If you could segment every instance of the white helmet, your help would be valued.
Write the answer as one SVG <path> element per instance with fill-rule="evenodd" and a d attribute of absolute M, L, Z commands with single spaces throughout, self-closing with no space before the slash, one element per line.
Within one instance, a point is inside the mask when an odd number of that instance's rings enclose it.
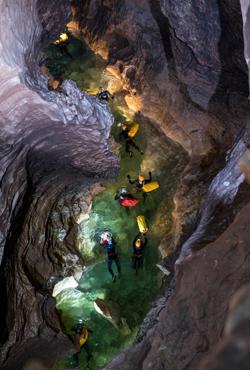
<path fill-rule="evenodd" d="M 101 239 L 102 239 L 106 240 L 111 238 L 112 236 L 112 234 L 110 232 L 106 231 L 104 231 L 101 235 Z"/>
<path fill-rule="evenodd" d="M 119 192 L 122 194 L 126 194 L 127 192 L 127 191 L 126 187 L 121 187 L 123 188 L 120 188 Z"/>

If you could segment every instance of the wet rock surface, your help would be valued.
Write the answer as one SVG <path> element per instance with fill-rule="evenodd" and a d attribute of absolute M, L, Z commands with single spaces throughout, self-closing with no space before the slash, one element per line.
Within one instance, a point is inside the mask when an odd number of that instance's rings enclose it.
<path fill-rule="evenodd" d="M 46 282 L 50 276 L 66 275 L 63 256 L 80 255 L 73 241 L 77 233 L 73 214 L 83 213 L 85 209 L 74 211 L 74 200 L 68 204 L 71 209 L 72 218 L 63 217 L 63 211 L 59 216 L 60 221 L 64 218 L 65 242 L 54 245 L 52 234 L 56 233 L 51 222 L 52 211 L 59 200 L 71 192 L 73 187 L 83 194 L 88 193 L 96 178 L 113 177 L 118 169 L 117 159 L 108 148 L 108 137 L 113 118 L 106 104 L 80 93 L 73 82 L 65 82 L 60 93 L 49 92 L 46 77 L 41 75 L 38 64 L 42 49 L 63 29 L 66 21 L 70 15 L 70 9 L 67 1 L 46 1 L 41 4 L 35 1 L 7 2 L 1 1 L 1 32 L 0 47 L 1 51 L 0 94 L 1 146 L 0 150 L 1 188 L 0 200 L 1 204 L 1 251 L 2 257 L 1 272 L 1 339 L 2 345 L 0 362 L 7 369 L 20 368 L 31 355 L 36 359 L 46 357 L 46 363 L 51 365 L 59 356 L 63 345 L 66 353 L 74 350 L 70 339 L 62 333 L 60 321 L 55 312 L 55 301 L 49 298 L 50 289 Z M 80 261 L 78 267 L 84 264 Z"/>

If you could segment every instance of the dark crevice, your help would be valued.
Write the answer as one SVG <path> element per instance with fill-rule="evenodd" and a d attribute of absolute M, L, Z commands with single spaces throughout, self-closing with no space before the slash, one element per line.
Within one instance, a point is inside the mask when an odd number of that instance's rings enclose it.
<path fill-rule="evenodd" d="M 154 18 L 158 25 L 161 35 L 164 49 L 166 57 L 168 61 L 168 62 L 174 58 L 173 55 L 171 43 L 171 38 L 170 25 L 168 19 L 164 15 L 162 12 L 159 0 L 150 0 L 149 2 L 151 11 Z"/>
<path fill-rule="evenodd" d="M 244 50 L 243 29 L 242 18 L 239 0 L 230 0 L 230 8 L 228 4 L 229 0 L 220 0 L 218 3 L 221 31 L 221 37 L 218 45 L 220 57 L 221 71 L 220 78 L 215 93 L 210 100 L 209 107 L 211 111 L 214 111 L 214 107 L 217 107 L 218 102 L 223 102 L 226 106 L 228 97 L 232 93 L 237 93 L 243 98 L 247 98 L 249 94 L 248 77 L 248 72 L 246 62 L 244 56 Z"/>
<path fill-rule="evenodd" d="M 12 217 L 11 224 L 12 226 L 6 241 L 3 258 L 0 269 L 0 295 L 1 299 L 0 316 L 0 331 L 1 333 L 0 342 L 3 343 L 7 340 L 7 330 L 9 329 L 7 326 L 7 321 L 10 323 L 15 321 L 14 318 L 10 319 L 11 312 L 9 310 L 8 306 L 9 292 L 13 290 L 14 292 L 14 287 L 10 285 L 14 281 L 15 277 L 15 262 L 17 258 L 16 253 L 16 246 L 21 235 L 25 224 L 25 219 L 28 211 L 32 202 L 32 195 L 34 191 L 32 184 L 30 182 L 28 176 L 27 181 L 27 189 L 24 196 L 22 201 L 22 205 L 19 209 L 18 213 Z M 7 275 L 12 274 L 12 279 Z"/>

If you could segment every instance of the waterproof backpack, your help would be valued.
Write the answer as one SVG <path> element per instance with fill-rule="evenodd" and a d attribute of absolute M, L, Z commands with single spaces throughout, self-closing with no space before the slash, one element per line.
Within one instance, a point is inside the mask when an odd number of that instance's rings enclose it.
<path fill-rule="evenodd" d="M 137 215 L 137 222 L 139 230 L 142 233 L 146 233 L 148 230 L 146 223 L 145 218 L 143 215 L 139 215 L 138 217 Z"/>
<path fill-rule="evenodd" d="M 139 129 L 139 124 L 137 123 L 133 123 L 128 133 L 128 136 L 131 138 L 133 138 L 137 133 Z"/>
<path fill-rule="evenodd" d="M 152 181 L 144 185 L 143 186 L 142 190 L 145 192 L 150 192 L 155 190 L 159 188 L 160 185 L 159 184 L 157 181 Z"/>
<path fill-rule="evenodd" d="M 85 328 L 84 328 L 80 336 L 80 347 L 82 347 L 84 345 L 88 338 L 88 330 Z"/>
<path fill-rule="evenodd" d="M 124 198 L 120 200 L 120 205 L 124 207 L 134 207 L 138 204 L 139 200 L 137 198 L 131 197 L 124 197 Z"/>

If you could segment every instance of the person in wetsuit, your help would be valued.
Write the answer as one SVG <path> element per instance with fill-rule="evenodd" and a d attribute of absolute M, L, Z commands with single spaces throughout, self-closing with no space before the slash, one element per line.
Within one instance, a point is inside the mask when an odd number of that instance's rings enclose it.
<path fill-rule="evenodd" d="M 137 192 L 143 192 L 143 196 L 144 202 L 145 202 L 147 194 L 144 192 L 143 191 L 143 186 L 146 184 L 150 183 L 152 180 L 152 172 L 148 172 L 149 178 L 147 179 L 145 179 L 145 177 L 141 175 L 139 175 L 136 179 L 132 180 L 130 175 L 128 173 L 127 177 L 129 181 L 129 183 L 135 185 Z"/>
<path fill-rule="evenodd" d="M 125 187 L 122 187 L 116 192 L 115 196 L 115 200 L 118 200 L 120 204 L 126 211 L 129 216 L 129 209 L 136 206 L 138 203 L 139 202 L 137 198 L 133 197 L 133 195 L 129 193 L 127 189 Z"/>
<path fill-rule="evenodd" d="M 110 99 L 114 99 L 114 97 L 109 91 L 104 89 L 101 86 L 99 89 L 98 97 L 100 100 L 109 101 Z"/>
<path fill-rule="evenodd" d="M 113 262 L 115 262 L 117 269 L 119 275 L 121 272 L 121 268 L 119 259 L 116 253 L 115 248 L 116 243 L 110 232 L 104 232 L 103 234 L 102 232 L 100 244 L 107 254 L 107 262 L 108 270 L 111 275 L 114 282 L 116 281 L 116 276 L 112 270 L 112 266 Z"/>
<path fill-rule="evenodd" d="M 129 156 L 131 157 L 133 156 L 133 152 L 131 151 L 131 147 L 135 148 L 142 156 L 144 154 L 139 147 L 133 140 L 129 135 L 130 128 L 125 124 L 122 124 L 118 127 L 121 127 L 121 131 L 119 134 L 119 141 L 124 142 L 125 144 L 125 149 L 128 154 L 129 152 Z"/>
<path fill-rule="evenodd" d="M 92 330 L 86 327 L 85 323 L 84 325 L 84 320 L 81 319 L 80 318 L 72 329 L 74 332 L 74 344 L 77 351 L 72 357 L 70 362 L 70 366 L 73 367 L 78 367 L 79 365 L 79 356 L 82 349 L 84 349 L 86 353 L 87 357 L 87 363 L 89 362 L 92 356 L 91 355 L 87 342 L 89 335 L 89 333 L 92 333 Z"/>
<path fill-rule="evenodd" d="M 136 271 L 136 276 L 138 272 L 139 267 L 140 268 L 142 268 L 143 264 L 144 254 L 145 247 L 147 243 L 147 239 L 145 235 L 145 233 L 140 233 L 138 234 L 137 234 L 133 242 L 133 249 L 132 262 L 132 266 Z"/>

